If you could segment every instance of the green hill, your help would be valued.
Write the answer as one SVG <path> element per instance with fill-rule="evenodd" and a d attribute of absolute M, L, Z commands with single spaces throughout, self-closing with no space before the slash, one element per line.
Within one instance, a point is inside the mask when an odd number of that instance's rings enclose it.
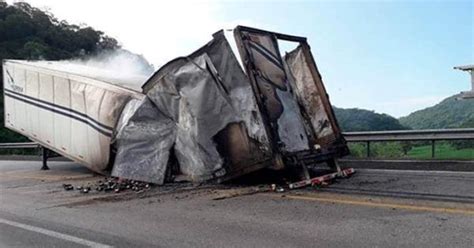
<path fill-rule="evenodd" d="M 410 115 L 400 118 L 400 123 L 413 129 L 433 129 L 454 128 L 463 127 L 467 128 L 469 127 L 474 128 L 474 99 L 462 99 L 458 100 L 459 95 L 455 95 L 445 99 L 439 103 L 431 107 L 411 113 Z"/>
<path fill-rule="evenodd" d="M 404 130 L 409 128 L 404 126 L 395 118 L 389 115 L 376 113 L 373 111 L 355 108 L 347 109 L 333 107 L 337 120 L 343 131 L 349 132 L 352 131 L 372 131 L 395 130 Z"/>
<path fill-rule="evenodd" d="M 94 55 L 106 51 L 111 51 L 119 48 L 118 42 L 114 39 L 105 35 L 104 33 L 87 26 L 79 26 L 69 24 L 65 21 L 58 20 L 51 14 L 34 7 L 24 2 L 20 2 L 10 5 L 0 0 L 0 62 L 4 59 L 22 59 L 35 60 L 39 59 L 54 60 L 61 60 L 75 58 L 80 58 Z M 26 138 L 3 127 L 4 120 L 3 107 L 3 95 L 2 91 L 3 87 L 1 64 L 0 66 L 0 142 L 6 142 L 25 141 Z"/>

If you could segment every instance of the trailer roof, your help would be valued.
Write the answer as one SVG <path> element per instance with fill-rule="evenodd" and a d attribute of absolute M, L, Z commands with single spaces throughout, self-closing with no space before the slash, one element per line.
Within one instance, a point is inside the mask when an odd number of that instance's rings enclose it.
<path fill-rule="evenodd" d="M 112 84 L 121 87 L 129 89 L 136 91 L 141 92 L 141 85 L 147 80 L 148 76 L 139 75 L 135 75 L 125 74 L 120 71 L 115 71 L 109 70 L 102 68 L 94 67 L 83 65 L 78 62 L 70 61 L 37 61 L 15 60 L 7 60 L 4 62 L 11 62 L 35 67 L 72 74 L 97 80 Z"/>
<path fill-rule="evenodd" d="M 474 64 L 472 65 L 456 66 L 453 68 L 456 69 L 466 71 L 470 70 L 474 70 Z"/>

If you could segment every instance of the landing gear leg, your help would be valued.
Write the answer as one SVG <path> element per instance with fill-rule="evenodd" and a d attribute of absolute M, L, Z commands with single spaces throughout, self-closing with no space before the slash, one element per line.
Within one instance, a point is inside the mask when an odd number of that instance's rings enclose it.
<path fill-rule="evenodd" d="M 41 170 L 49 170 L 49 167 L 47 165 L 47 161 L 49 153 L 49 150 L 47 148 L 43 147 L 41 148 L 42 150 L 42 165 Z"/>
<path fill-rule="evenodd" d="M 338 163 L 337 159 L 333 158 L 335 159 L 328 160 L 327 163 L 330 168 L 336 172 L 339 177 L 346 177 L 347 175 L 344 170 L 342 170 Z"/>

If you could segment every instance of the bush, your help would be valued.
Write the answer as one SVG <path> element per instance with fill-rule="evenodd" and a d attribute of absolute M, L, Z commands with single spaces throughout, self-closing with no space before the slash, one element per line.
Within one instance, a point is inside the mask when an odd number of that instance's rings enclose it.
<path fill-rule="evenodd" d="M 361 158 L 366 156 L 366 145 L 362 143 L 350 143 L 348 144 L 351 155 L 350 156 L 352 157 Z"/>
<path fill-rule="evenodd" d="M 372 143 L 371 144 L 371 156 L 373 157 L 388 158 L 399 158 L 404 157 L 404 152 L 402 147 L 400 143 L 398 142 L 374 142 Z"/>

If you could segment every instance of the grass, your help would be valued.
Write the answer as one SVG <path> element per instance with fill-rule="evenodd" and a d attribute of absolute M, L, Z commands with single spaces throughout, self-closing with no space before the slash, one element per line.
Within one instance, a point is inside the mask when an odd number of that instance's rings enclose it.
<path fill-rule="evenodd" d="M 435 159 L 455 159 L 470 160 L 474 160 L 474 147 L 472 148 L 457 149 L 449 144 L 440 144 L 435 146 Z M 408 157 L 412 158 L 421 159 L 431 159 L 431 145 L 421 146 L 413 147 L 408 153 Z"/>
<path fill-rule="evenodd" d="M 413 143 L 406 155 L 404 153 L 402 143 L 398 142 L 373 142 L 371 145 L 371 158 L 396 159 L 434 159 L 445 160 L 449 159 L 458 160 L 474 160 L 474 146 L 458 149 L 448 142 L 437 142 L 435 146 L 435 157 L 431 158 L 431 145 L 426 143 L 418 142 L 420 143 Z M 351 151 L 351 157 L 360 158 L 366 158 L 366 145 L 363 143 L 349 143 L 349 147 Z"/>

